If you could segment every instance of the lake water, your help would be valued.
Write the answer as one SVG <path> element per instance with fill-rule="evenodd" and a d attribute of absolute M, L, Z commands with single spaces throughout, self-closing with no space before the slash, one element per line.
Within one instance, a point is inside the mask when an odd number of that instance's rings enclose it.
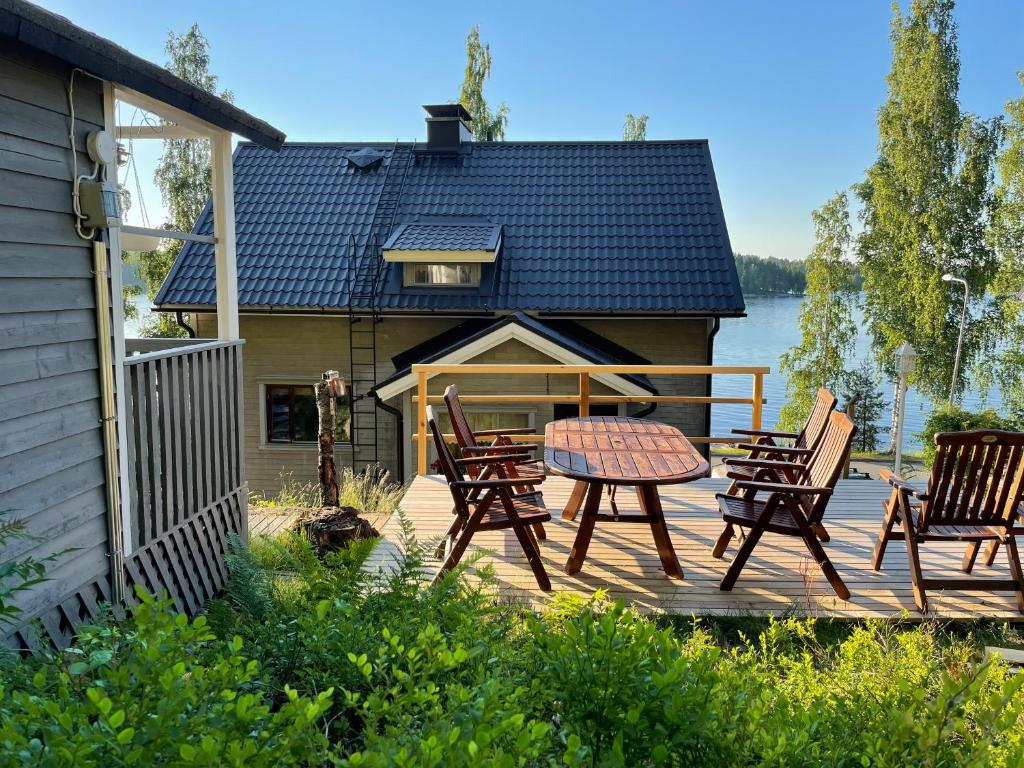
<path fill-rule="evenodd" d="M 765 377 L 764 390 L 767 401 L 763 413 L 763 424 L 767 427 L 774 427 L 785 398 L 785 378 L 778 373 L 780 355 L 800 341 L 798 316 L 801 296 L 747 296 L 746 301 L 747 318 L 723 320 L 715 340 L 714 361 L 716 365 L 769 366 L 772 372 Z M 908 393 L 904 430 L 904 450 L 916 450 L 921 447 L 917 437 L 930 411 L 930 402 L 912 388 Z M 716 404 L 712 408 L 712 435 L 726 435 L 732 427 L 750 427 L 750 406 Z M 713 386 L 714 395 L 751 397 L 751 376 L 715 376 Z M 862 331 L 857 341 L 856 358 L 847 364 L 852 368 L 870 356 L 870 341 L 864 329 L 863 314 L 859 308 L 854 309 L 854 319 Z M 969 391 L 961 398 L 964 408 L 999 407 L 998 394 L 993 392 L 985 400 L 978 391 Z M 888 403 L 892 401 L 893 381 L 883 381 L 880 388 Z M 888 413 L 882 424 L 882 444 L 887 440 L 889 422 Z"/>

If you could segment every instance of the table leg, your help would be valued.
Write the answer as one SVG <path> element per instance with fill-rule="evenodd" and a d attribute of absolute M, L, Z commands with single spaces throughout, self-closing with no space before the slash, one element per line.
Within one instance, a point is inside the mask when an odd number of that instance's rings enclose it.
<path fill-rule="evenodd" d="M 583 514 L 572 549 L 564 570 L 568 574 L 575 574 L 581 570 L 591 539 L 600 507 L 603 487 L 601 483 L 600 482 L 584 483 L 586 490 L 586 500 L 583 510 Z"/>
<path fill-rule="evenodd" d="M 587 481 L 577 480 L 572 491 L 568 501 L 562 513 L 562 519 L 569 520 L 574 520 L 585 498 L 588 485 Z"/>
<path fill-rule="evenodd" d="M 638 489 L 643 511 L 650 519 L 650 524 L 655 544 L 665 572 L 670 578 L 683 579 L 683 573 L 670 539 L 665 520 L 657 488 L 655 485 L 640 485 Z"/>

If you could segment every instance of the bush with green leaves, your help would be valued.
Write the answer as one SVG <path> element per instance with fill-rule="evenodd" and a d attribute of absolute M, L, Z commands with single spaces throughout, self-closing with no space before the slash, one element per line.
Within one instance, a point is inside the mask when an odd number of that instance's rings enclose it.
<path fill-rule="evenodd" d="M 930 467 L 934 461 L 936 450 L 934 435 L 940 433 L 960 432 L 987 429 L 1016 431 L 1019 426 L 1014 420 L 1002 417 L 994 410 L 990 409 L 974 412 L 967 410 L 955 405 L 942 405 L 935 408 L 929 416 L 919 437 L 923 446 L 923 456 L 925 465 Z"/>
<path fill-rule="evenodd" d="M 0 694 L 0 766 L 97 766 L 123 765 L 272 766 L 318 764 L 329 747 L 319 725 L 334 696 L 331 688 L 306 697 L 285 686 L 280 700 L 271 708 L 259 664 L 246 655 L 242 638 L 217 639 L 203 615 L 190 622 L 185 615 L 174 613 L 169 600 L 156 600 L 141 592 L 133 620 L 122 627 L 115 625 L 86 629 L 72 649 L 25 664 L 6 658 Z"/>
<path fill-rule="evenodd" d="M 172 765 L 501 766 L 1012 766 L 1024 764 L 1024 676 L 1014 674 L 998 659 L 983 660 L 976 637 L 934 626 L 879 622 L 845 625 L 794 619 L 749 620 L 723 635 L 724 623 L 645 616 L 598 593 L 590 598 L 560 594 L 538 611 L 502 600 L 487 567 L 470 580 L 461 569 L 429 585 L 421 548 L 404 522 L 403 553 L 390 570 L 371 572 L 365 562 L 373 544 L 364 542 L 320 560 L 307 540 L 295 534 L 231 544 L 231 577 L 225 595 L 193 622 L 173 615 L 167 604 L 145 597 L 132 620 L 87 630 L 71 652 L 4 666 L 0 693 L 0 765 Z M 1021 640 L 1008 628 L 1000 643 Z"/>

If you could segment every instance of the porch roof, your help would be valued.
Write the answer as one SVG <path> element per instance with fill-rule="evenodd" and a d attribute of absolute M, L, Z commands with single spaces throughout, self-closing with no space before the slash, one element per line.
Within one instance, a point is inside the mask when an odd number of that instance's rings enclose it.
<path fill-rule="evenodd" d="M 596 363 L 601 365 L 644 364 L 648 361 L 592 334 L 576 334 L 565 324 L 546 323 L 521 312 L 516 312 L 497 320 L 470 320 L 401 353 L 392 359 L 397 371 L 374 388 L 380 398 L 387 400 L 417 385 L 417 377 L 412 371 L 412 365 L 418 363 L 463 363 L 507 340 L 518 340 L 566 364 Z M 657 390 L 646 376 L 604 374 L 593 377 L 620 393 L 631 395 L 658 394 Z"/>
<path fill-rule="evenodd" d="M 48 54 L 106 80 L 126 87 L 195 116 L 206 122 L 274 150 L 279 149 L 286 138 L 283 132 L 226 101 L 176 76 L 169 71 L 128 51 L 115 43 L 78 26 L 66 18 L 23 0 L 0 0 L 0 39 L 9 39 Z"/>

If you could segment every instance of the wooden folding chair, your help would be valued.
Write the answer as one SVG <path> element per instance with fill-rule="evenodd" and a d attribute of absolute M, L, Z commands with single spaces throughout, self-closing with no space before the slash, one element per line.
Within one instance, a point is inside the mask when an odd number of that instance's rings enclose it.
<path fill-rule="evenodd" d="M 514 436 L 535 435 L 532 428 L 514 428 L 473 431 L 461 403 L 456 385 L 449 385 L 444 392 L 444 401 L 462 458 L 470 460 L 474 457 L 530 454 L 537 448 L 536 444 L 515 443 L 510 439 Z M 467 461 L 465 467 L 470 479 L 486 479 L 493 471 L 496 466 L 501 466 L 502 477 L 517 478 L 523 481 L 514 488 L 519 493 L 529 493 L 540 477 L 542 482 L 544 475 L 543 463 L 531 456 L 527 455 L 523 460 L 507 460 L 499 465 L 492 462 L 485 465 L 479 462 Z M 534 526 L 535 535 L 541 539 L 547 539 L 543 525 L 538 524 Z M 482 444 L 480 438 L 493 438 L 489 444 Z M 479 496 L 479 490 L 473 496 Z"/>
<path fill-rule="evenodd" d="M 754 479 L 736 479 L 735 484 L 744 495 L 716 494 L 726 526 L 711 554 L 716 558 L 721 558 L 737 528 L 746 529 L 746 535 L 720 586 L 723 591 L 731 590 L 750 555 L 764 533 L 769 532 L 802 538 L 837 595 L 845 601 L 851 595 L 819 541 L 816 531 L 824 515 L 828 501 L 842 472 L 856 430 L 851 420 L 845 414 L 833 411 L 829 414 L 824 432 L 805 464 L 772 460 L 752 460 L 769 466 L 752 468 L 777 473 L 773 475 L 755 475 Z M 753 498 L 758 491 L 769 494 L 764 500 Z"/>
<path fill-rule="evenodd" d="M 837 398 L 827 388 L 820 388 L 817 393 L 815 402 L 800 432 L 794 433 L 767 430 L 733 429 L 732 433 L 748 435 L 755 439 L 749 443 L 741 443 L 737 447 L 748 451 L 747 459 L 790 460 L 796 463 L 805 464 L 820 440 L 829 419 L 829 414 L 836 408 Z M 759 468 L 733 465 L 728 476 L 735 480 L 726 493 L 730 495 L 739 495 L 738 480 L 753 480 Z M 788 440 L 793 443 L 787 446 L 781 443 L 780 440 Z"/>
<path fill-rule="evenodd" d="M 522 547 L 541 590 L 550 591 L 551 585 L 543 565 L 537 540 L 529 527 L 548 522 L 551 518 L 545 507 L 542 494 L 535 490 L 524 493 L 514 492 L 521 479 L 500 476 L 502 465 L 509 461 L 523 461 L 529 454 L 503 454 L 499 456 L 480 456 L 458 459 L 453 456 L 436 422 L 433 408 L 427 407 L 427 424 L 432 435 L 440 467 L 449 487 L 454 503 L 454 520 L 446 533 L 441 549 L 444 560 L 436 579 L 456 566 L 477 531 L 512 529 Z M 479 479 L 466 479 L 462 468 L 471 463 L 496 469 L 496 476 Z M 544 476 L 530 480 L 534 486 L 543 482 Z"/>
<path fill-rule="evenodd" d="M 1013 590 L 1018 608 L 1024 614 L 1024 581 L 1015 536 L 1019 531 L 1017 516 L 1024 493 L 1024 434 L 995 430 L 981 430 L 971 432 L 935 434 L 937 452 L 925 491 L 918 490 L 890 471 L 882 470 L 879 475 L 892 486 L 891 498 L 884 504 L 885 515 L 873 555 L 872 568 L 879 571 L 889 541 L 902 538 L 906 543 L 915 600 L 919 611 L 927 611 L 926 589 L 956 589 L 974 591 Z M 1005 545 L 1010 569 L 1010 579 L 937 579 L 923 577 L 918 546 L 932 541 L 961 541 L 969 543 L 960 567 L 969 574 L 981 543 L 987 541 Z M 892 530 L 898 524 L 902 532 Z"/>

